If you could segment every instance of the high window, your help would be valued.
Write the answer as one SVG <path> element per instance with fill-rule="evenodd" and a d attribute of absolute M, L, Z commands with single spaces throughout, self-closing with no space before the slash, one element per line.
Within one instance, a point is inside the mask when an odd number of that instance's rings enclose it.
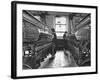
<path fill-rule="evenodd" d="M 55 19 L 55 29 L 57 37 L 58 38 L 62 38 L 64 33 L 66 30 L 66 18 L 67 17 L 63 16 L 58 17 L 58 15 Z"/>

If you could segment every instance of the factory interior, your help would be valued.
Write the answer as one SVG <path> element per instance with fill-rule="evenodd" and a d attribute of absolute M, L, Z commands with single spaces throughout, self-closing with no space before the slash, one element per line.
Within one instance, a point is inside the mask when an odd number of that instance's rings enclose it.
<path fill-rule="evenodd" d="M 87 13 L 82 13 L 64 12 L 46 11 L 41 11 L 27 10 L 23 10 L 22 15 L 23 22 L 22 23 L 23 45 L 22 50 L 23 48 L 23 59 L 23 69 L 38 69 L 53 68 L 57 68 L 78 67 L 91 66 L 91 47 L 90 49 L 91 43 L 91 14 Z"/>

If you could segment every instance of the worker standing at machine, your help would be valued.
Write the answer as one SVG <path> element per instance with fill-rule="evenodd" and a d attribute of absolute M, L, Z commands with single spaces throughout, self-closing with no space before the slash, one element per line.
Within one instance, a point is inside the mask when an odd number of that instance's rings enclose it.
<path fill-rule="evenodd" d="M 63 36 L 63 38 L 64 42 L 63 40 L 64 49 L 63 47 L 65 53 L 65 49 L 66 51 L 68 48 L 68 32 L 66 30 Z"/>
<path fill-rule="evenodd" d="M 52 42 L 52 55 L 51 53 L 52 57 L 50 58 L 54 58 L 56 53 L 57 45 L 57 38 L 56 33 L 54 28 L 51 29 L 53 37 Z"/>

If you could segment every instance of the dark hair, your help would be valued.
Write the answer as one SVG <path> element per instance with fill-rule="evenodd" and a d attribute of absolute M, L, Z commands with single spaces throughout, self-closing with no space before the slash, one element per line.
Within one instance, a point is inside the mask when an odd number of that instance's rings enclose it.
<path fill-rule="evenodd" d="M 64 32 L 67 33 L 67 31 Z"/>
<path fill-rule="evenodd" d="M 53 32 L 55 32 L 55 29 L 53 28 L 50 30 Z"/>

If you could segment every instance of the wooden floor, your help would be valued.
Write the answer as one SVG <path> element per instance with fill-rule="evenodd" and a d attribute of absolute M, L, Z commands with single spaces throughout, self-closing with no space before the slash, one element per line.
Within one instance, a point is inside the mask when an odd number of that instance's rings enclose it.
<path fill-rule="evenodd" d="M 51 59 L 51 55 L 48 56 L 44 61 L 43 63 L 42 61 L 40 68 L 39 66 L 40 70 L 42 68 L 54 68 L 67 67 L 76 67 L 77 65 L 75 62 L 73 57 L 69 51 L 65 51 L 67 52 L 65 54 L 64 51 L 57 51 L 54 59 Z"/>

